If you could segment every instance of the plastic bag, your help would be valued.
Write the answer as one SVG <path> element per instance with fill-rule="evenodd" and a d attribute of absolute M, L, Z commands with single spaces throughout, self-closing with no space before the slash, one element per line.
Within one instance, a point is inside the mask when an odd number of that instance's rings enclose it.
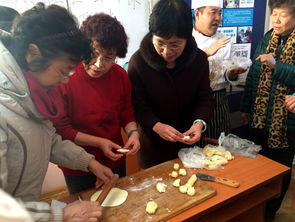
<path fill-rule="evenodd" d="M 203 168 L 204 166 L 202 162 L 206 159 L 206 158 L 202 151 L 202 148 L 196 146 L 192 148 L 185 148 L 181 149 L 178 153 L 178 156 L 182 162 L 185 168 Z"/>
<path fill-rule="evenodd" d="M 216 170 L 222 167 L 223 163 L 222 162 L 211 164 L 212 161 L 216 161 L 216 157 L 219 157 L 216 155 L 208 156 L 204 153 L 204 149 L 201 148 L 197 146 L 196 146 L 192 148 L 184 148 L 179 151 L 178 154 L 179 159 L 181 160 L 185 168 L 204 168 L 210 170 Z"/>
<path fill-rule="evenodd" d="M 223 131 L 218 139 L 219 145 L 221 145 L 233 154 L 236 155 L 247 157 L 255 158 L 258 153 L 262 148 L 260 145 L 256 145 L 255 143 L 246 139 L 243 139 L 233 134 L 228 134 L 226 137 Z"/>

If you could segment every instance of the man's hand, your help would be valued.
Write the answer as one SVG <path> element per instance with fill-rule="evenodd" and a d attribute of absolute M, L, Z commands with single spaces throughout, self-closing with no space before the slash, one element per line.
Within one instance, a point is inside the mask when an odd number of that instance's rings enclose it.
<path fill-rule="evenodd" d="M 63 222 L 98 222 L 102 214 L 102 210 L 98 203 L 98 202 L 83 201 L 81 202 L 73 205 L 67 206 L 63 209 Z"/>
<path fill-rule="evenodd" d="M 266 64 L 267 65 L 268 65 L 271 70 L 275 69 L 276 65 L 276 61 L 272 54 L 263 54 L 259 55 L 256 59 L 256 60 L 260 60 L 261 62 Z"/>
<path fill-rule="evenodd" d="M 158 122 L 154 125 L 153 130 L 153 131 L 157 133 L 159 136 L 165 140 L 172 142 L 176 142 L 181 140 L 182 139 L 184 135 L 169 125 Z"/>
<path fill-rule="evenodd" d="M 229 44 L 231 37 L 224 37 L 218 40 L 214 43 L 207 49 L 205 51 L 207 55 L 207 56 L 211 56 L 215 54 L 218 50 L 225 47 L 228 42 Z"/>

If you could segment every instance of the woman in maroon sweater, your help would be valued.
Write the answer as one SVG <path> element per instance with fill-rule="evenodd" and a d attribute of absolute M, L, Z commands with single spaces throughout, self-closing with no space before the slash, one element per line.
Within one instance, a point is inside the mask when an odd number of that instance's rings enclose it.
<path fill-rule="evenodd" d="M 115 151 L 120 148 L 125 148 L 130 150 L 126 155 L 131 155 L 136 153 L 140 147 L 139 140 L 139 132 L 135 121 L 133 109 L 131 103 L 131 88 L 128 76 L 125 70 L 115 63 L 116 57 L 124 58 L 127 51 L 127 37 L 123 27 L 117 20 L 117 19 L 105 14 L 101 13 L 88 17 L 83 23 L 81 29 L 84 34 L 92 41 L 93 55 L 91 59 L 83 65 L 82 63 L 75 67 L 74 74 L 70 78 L 68 83 L 60 85 L 59 89 L 64 99 L 64 103 L 67 115 L 61 118 L 53 120 L 58 132 L 65 139 L 70 139 L 90 153 L 94 155 L 99 162 L 109 167 L 121 176 L 125 176 L 125 156 Z M 61 167 L 63 171 L 70 194 L 95 186 L 95 176 L 81 171 L 76 171 Z M 129 138 L 124 146 L 121 135 L 121 127 L 125 129 Z"/>

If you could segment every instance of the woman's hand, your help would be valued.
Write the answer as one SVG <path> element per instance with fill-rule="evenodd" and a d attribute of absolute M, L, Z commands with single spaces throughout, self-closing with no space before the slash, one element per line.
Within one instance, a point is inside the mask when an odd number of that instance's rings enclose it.
<path fill-rule="evenodd" d="M 266 64 L 267 65 L 268 65 L 271 70 L 275 69 L 276 65 L 276 61 L 272 54 L 263 54 L 259 55 L 256 59 L 256 60 L 260 60 L 261 62 Z"/>
<path fill-rule="evenodd" d="M 131 150 L 126 154 L 128 155 L 132 155 L 136 153 L 140 148 L 139 136 L 140 136 L 138 131 L 134 131 L 130 136 L 127 141 L 124 147 L 123 148 Z"/>
<path fill-rule="evenodd" d="M 218 40 L 214 43 L 207 49 L 205 51 L 207 55 L 207 56 L 211 56 L 215 54 L 216 54 L 216 53 L 220 48 L 224 48 L 226 45 L 226 44 L 230 42 L 231 37 L 224 37 Z"/>
<path fill-rule="evenodd" d="M 169 125 L 158 122 L 154 125 L 153 130 L 153 131 L 157 133 L 159 136 L 165 140 L 172 142 L 176 142 L 181 140 L 183 138 L 183 134 L 178 131 Z"/>
<path fill-rule="evenodd" d="M 293 113 L 295 113 L 295 96 L 290 95 L 286 95 L 285 98 L 285 102 L 287 110 L 288 110 Z"/>
<path fill-rule="evenodd" d="M 96 174 L 97 179 L 96 184 L 96 188 L 97 188 L 105 184 L 109 183 L 111 179 L 114 175 L 112 171 L 112 170 L 105 166 L 101 164 L 97 161 L 95 159 L 91 159 L 88 166 L 90 172 L 91 171 L 95 176 Z"/>
<path fill-rule="evenodd" d="M 81 202 L 73 205 L 67 206 L 63 209 L 63 222 L 98 222 L 101 217 L 102 213 L 102 210 L 98 203 L 98 202 L 83 201 Z"/>
<path fill-rule="evenodd" d="M 122 148 L 121 146 L 107 139 L 103 138 L 99 138 L 98 146 L 103 152 L 105 156 L 114 161 L 115 161 L 122 157 L 124 155 L 116 153 L 113 151 Z"/>
<path fill-rule="evenodd" d="M 185 139 L 181 138 L 180 142 L 187 144 L 191 144 L 190 145 L 195 143 L 200 140 L 203 127 L 204 127 L 203 123 L 199 122 L 198 122 L 194 124 L 193 124 L 189 130 L 182 134 L 185 136 L 190 136 L 190 138 L 189 139 Z"/>

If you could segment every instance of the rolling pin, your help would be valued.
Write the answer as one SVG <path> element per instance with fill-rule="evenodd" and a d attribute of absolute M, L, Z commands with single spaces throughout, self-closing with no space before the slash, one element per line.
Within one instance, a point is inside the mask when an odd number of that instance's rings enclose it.
<path fill-rule="evenodd" d="M 100 206 L 101 205 L 107 196 L 110 191 L 115 185 L 117 182 L 119 178 L 118 174 L 115 174 L 109 183 L 105 185 L 105 186 L 101 193 L 96 201 L 99 202 Z"/>

